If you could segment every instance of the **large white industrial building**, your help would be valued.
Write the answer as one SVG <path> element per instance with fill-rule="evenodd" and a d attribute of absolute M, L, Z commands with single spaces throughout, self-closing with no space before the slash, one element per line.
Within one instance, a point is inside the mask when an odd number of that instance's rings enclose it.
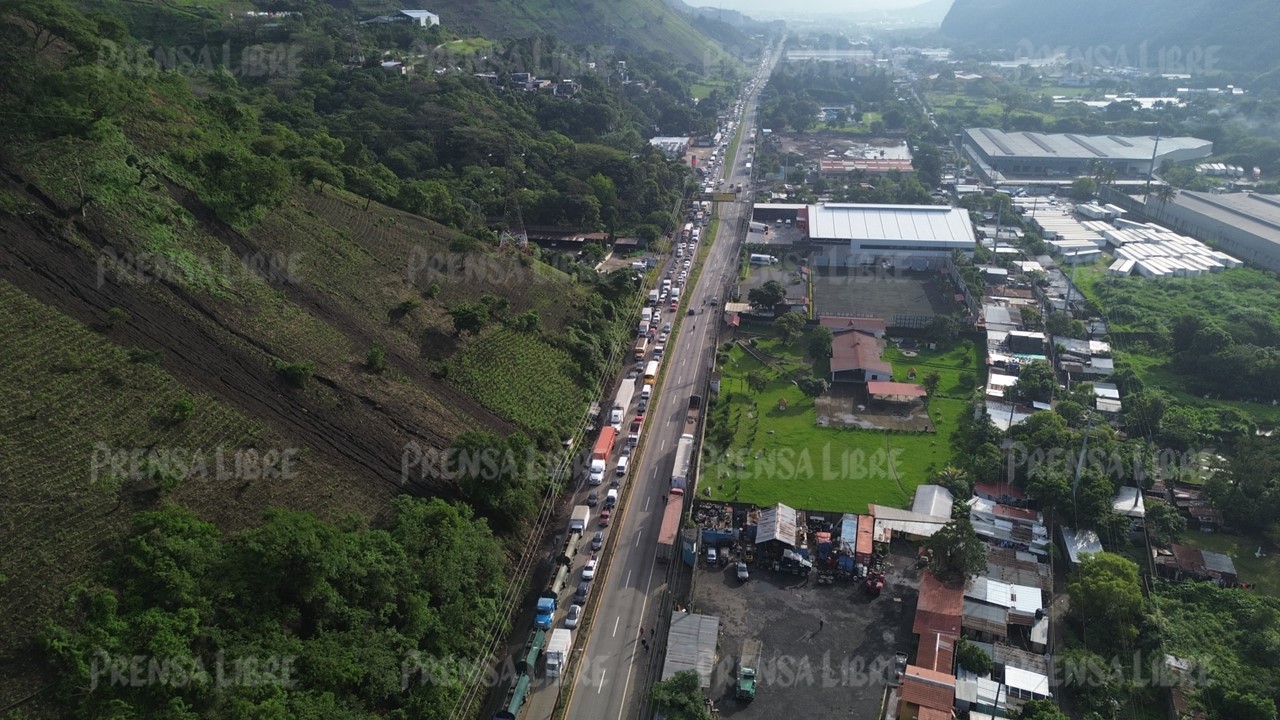
<path fill-rule="evenodd" d="M 947 206 L 909 205 L 829 204 L 809 205 L 800 211 L 800 225 L 806 229 L 810 241 L 823 249 L 815 256 L 814 265 L 833 267 L 876 266 L 923 270 L 943 267 L 954 250 L 972 257 L 976 244 L 975 231 L 966 210 Z"/>
<path fill-rule="evenodd" d="M 1191 137 L 1115 136 L 1089 136 L 1074 134 L 1050 134 L 1031 132 L 1010 132 L 989 128 L 971 128 L 964 131 L 961 137 L 964 151 L 979 176 L 988 184 L 997 185 L 1032 182 L 1068 184 L 1077 177 L 1091 175 L 1095 166 L 1099 165 L 1113 170 L 1117 183 L 1146 181 L 1151 172 L 1165 161 L 1184 162 L 1206 158 L 1212 155 L 1212 141 Z"/>

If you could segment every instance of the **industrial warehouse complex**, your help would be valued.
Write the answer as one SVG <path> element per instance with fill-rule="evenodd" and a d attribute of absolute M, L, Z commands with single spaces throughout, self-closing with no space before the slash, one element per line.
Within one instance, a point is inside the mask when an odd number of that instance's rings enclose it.
<path fill-rule="evenodd" d="M 1032 132 L 1009 132 L 988 128 L 970 128 L 960 135 L 963 151 L 983 181 L 992 185 L 1033 182 L 1070 184 L 1076 177 L 1091 174 L 1098 165 L 1114 171 L 1116 181 L 1146 181 L 1151 172 L 1165 161 L 1182 162 L 1204 159 L 1212 155 L 1212 141 L 1189 137 L 1155 137 L 1087 136 L 1072 134 L 1048 134 Z"/>
<path fill-rule="evenodd" d="M 1166 202 L 1151 197 L 1145 207 L 1145 213 L 1173 229 L 1212 242 L 1223 250 L 1244 261 L 1275 271 L 1280 271 L 1280 204 L 1275 196 L 1252 193 L 1237 193 L 1215 194 L 1180 190 L 1173 199 Z"/>
<path fill-rule="evenodd" d="M 875 265 L 924 270 L 943 267 L 954 250 L 971 256 L 976 246 L 976 233 L 966 210 L 947 206 L 848 204 L 826 203 L 813 205 L 757 206 L 756 218 L 766 222 L 771 219 L 789 228 L 792 222 L 803 235 L 797 242 L 806 242 L 815 248 L 813 264 L 820 269 Z M 776 216 L 777 208 L 786 208 L 786 219 Z"/>

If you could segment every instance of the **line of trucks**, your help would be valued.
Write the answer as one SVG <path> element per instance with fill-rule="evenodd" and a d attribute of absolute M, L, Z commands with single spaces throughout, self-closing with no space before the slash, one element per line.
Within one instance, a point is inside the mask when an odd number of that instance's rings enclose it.
<path fill-rule="evenodd" d="M 669 562 L 675 554 L 680 532 L 680 527 L 683 516 L 685 493 L 690 484 L 698 422 L 702 409 L 702 397 L 694 394 L 689 400 L 685 425 L 677 444 L 672 474 L 668 490 L 663 518 L 658 537 L 657 559 L 662 562 Z"/>

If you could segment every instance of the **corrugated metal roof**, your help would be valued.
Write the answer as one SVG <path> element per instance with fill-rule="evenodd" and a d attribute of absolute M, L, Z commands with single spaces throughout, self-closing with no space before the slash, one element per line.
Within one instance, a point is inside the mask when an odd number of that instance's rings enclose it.
<path fill-rule="evenodd" d="M 963 606 L 962 624 L 964 628 L 982 632 L 987 632 L 1002 638 L 1007 636 L 1008 612 L 1005 608 L 965 599 Z"/>
<path fill-rule="evenodd" d="M 977 241 L 967 210 L 945 206 L 838 204 L 821 204 L 810 207 L 809 237 L 832 240 L 875 240 L 938 244 L 943 247 L 973 246 Z"/>
<path fill-rule="evenodd" d="M 1067 527 L 1062 527 L 1061 531 L 1071 564 L 1078 564 L 1082 555 L 1099 553 L 1103 551 L 1102 545 L 1095 531 L 1091 530 L 1084 530 L 1076 531 Z"/>
<path fill-rule="evenodd" d="M 796 543 L 796 531 L 797 527 L 796 510 L 787 506 L 780 504 L 773 507 L 761 510 L 756 538 L 757 545 L 776 540 L 788 546 L 794 547 Z"/>
<path fill-rule="evenodd" d="M 1132 518 L 1141 518 L 1145 516 L 1145 506 L 1141 489 L 1133 486 L 1121 486 L 1113 499 L 1113 511 L 1120 515 Z"/>
<path fill-rule="evenodd" d="M 668 637 L 666 655 L 661 680 L 667 680 L 679 672 L 693 670 L 697 672 L 701 680 L 701 687 L 705 689 L 711 686 L 712 672 L 715 665 L 719 626 L 719 617 L 682 612 L 673 612 Z"/>
<path fill-rule="evenodd" d="M 856 515 L 852 514 L 844 514 L 842 518 L 840 526 L 840 550 L 848 554 L 856 553 L 858 520 Z"/>
<path fill-rule="evenodd" d="M 928 484 L 917 487 L 912 509 L 915 512 L 942 518 L 950 518 L 954 497 L 948 489 L 939 485 Z"/>
<path fill-rule="evenodd" d="M 1227 575 L 1236 576 L 1236 569 L 1231 558 L 1224 554 L 1216 552 L 1202 550 L 1201 553 L 1203 564 L 1208 571 Z"/>
<path fill-rule="evenodd" d="M 980 576 L 972 579 L 965 592 L 966 598 L 1017 611 L 1021 613 L 1032 614 L 1043 608 L 1042 591 L 1038 588 L 1012 584 Z"/>
<path fill-rule="evenodd" d="M 1149 162 L 1156 151 L 1160 151 L 1156 161 L 1170 153 L 1181 150 L 1201 150 L 1206 157 L 1212 150 L 1213 142 L 1192 137 L 1168 137 L 1136 136 L 1121 138 L 1114 136 L 1088 136 L 1073 134 L 1051 134 L 1031 132 L 1010 132 L 989 128 L 965 129 L 966 138 L 991 159 L 1012 158 L 1047 158 L 1087 160 L 1096 159 Z"/>
<path fill-rule="evenodd" d="M 1051 697 L 1048 676 L 1011 666 L 1005 666 L 1005 683 L 1008 687 L 1041 697 Z"/>

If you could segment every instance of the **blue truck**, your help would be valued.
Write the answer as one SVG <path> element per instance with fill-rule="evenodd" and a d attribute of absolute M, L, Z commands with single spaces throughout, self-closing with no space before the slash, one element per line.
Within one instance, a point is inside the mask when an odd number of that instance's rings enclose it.
<path fill-rule="evenodd" d="M 555 592 L 548 590 L 543 593 L 539 598 L 536 605 L 535 626 L 538 629 L 550 629 L 554 622 L 554 614 L 557 608 L 558 598 Z"/>

